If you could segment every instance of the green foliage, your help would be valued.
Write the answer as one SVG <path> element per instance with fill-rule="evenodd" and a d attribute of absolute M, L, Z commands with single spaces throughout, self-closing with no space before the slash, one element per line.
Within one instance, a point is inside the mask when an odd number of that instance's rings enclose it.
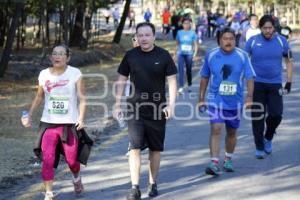
<path fill-rule="evenodd" d="M 274 0 L 261 0 L 261 3 L 264 5 L 270 5 L 275 2 L 274 1 Z"/>
<path fill-rule="evenodd" d="M 300 4 L 300 0 L 277 0 L 276 3 L 283 5 L 294 4 L 292 3 L 296 4 Z"/>
<path fill-rule="evenodd" d="M 22 2 L 26 5 L 25 6 L 26 13 L 31 16 L 35 17 L 39 17 L 39 15 L 41 7 L 41 1 L 39 0 L 1 0 L 0 5 L 0 9 L 4 9 L 7 5 L 10 12 L 11 13 L 13 13 L 15 8 L 14 4 L 18 2 Z M 50 14 L 57 12 L 59 9 L 63 9 L 65 5 L 70 6 L 70 10 L 74 10 L 77 6 L 77 0 L 48 0 L 47 8 L 47 12 Z M 110 0 L 85 0 L 87 7 L 88 5 L 91 9 L 95 10 L 98 8 L 100 8 L 107 7 L 109 4 L 117 2 L 116 1 Z"/>

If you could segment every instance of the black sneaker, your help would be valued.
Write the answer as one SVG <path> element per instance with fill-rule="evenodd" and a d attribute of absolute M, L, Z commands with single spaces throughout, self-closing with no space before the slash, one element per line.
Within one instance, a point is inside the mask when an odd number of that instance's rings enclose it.
<path fill-rule="evenodd" d="M 140 190 L 136 188 L 132 188 L 129 192 L 127 196 L 127 200 L 140 200 L 141 198 L 141 194 Z"/>
<path fill-rule="evenodd" d="M 158 195 L 157 184 L 155 183 L 153 184 L 149 184 L 148 187 L 147 193 L 149 197 L 156 197 Z"/>

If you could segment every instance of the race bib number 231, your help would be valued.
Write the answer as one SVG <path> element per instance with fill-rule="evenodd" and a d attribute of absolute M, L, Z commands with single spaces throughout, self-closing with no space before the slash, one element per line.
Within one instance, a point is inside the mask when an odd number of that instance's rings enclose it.
<path fill-rule="evenodd" d="M 222 95 L 230 96 L 231 95 L 235 95 L 237 91 L 237 84 L 233 82 L 226 81 L 222 81 L 219 87 L 219 94 Z"/>

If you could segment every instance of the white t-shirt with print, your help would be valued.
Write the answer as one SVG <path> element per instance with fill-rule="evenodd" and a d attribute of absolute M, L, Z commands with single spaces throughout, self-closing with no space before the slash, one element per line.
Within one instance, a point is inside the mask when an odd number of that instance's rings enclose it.
<path fill-rule="evenodd" d="M 41 120 L 43 122 L 57 124 L 76 123 L 79 115 L 78 109 L 77 98 L 78 98 L 77 94 L 77 90 L 76 83 L 80 78 L 82 74 L 79 69 L 75 68 L 71 66 L 67 66 L 67 67 L 64 73 L 60 75 L 52 75 L 49 68 L 45 69 L 40 72 L 38 80 L 39 80 L 39 85 L 43 87 L 44 92 L 45 96 L 45 101 L 44 108 Z"/>

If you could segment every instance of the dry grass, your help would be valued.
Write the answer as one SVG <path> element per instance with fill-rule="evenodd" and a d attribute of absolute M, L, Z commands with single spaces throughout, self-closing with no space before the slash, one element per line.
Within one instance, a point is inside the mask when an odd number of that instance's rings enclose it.
<path fill-rule="evenodd" d="M 32 151 L 36 137 L 36 132 L 38 128 L 38 125 L 42 110 L 42 106 L 36 111 L 33 117 L 33 127 L 26 129 L 21 126 L 20 119 L 22 110 L 28 110 L 35 95 L 36 91 L 37 77 L 33 77 L 29 79 L 17 81 L 11 80 L 0 80 L 0 127 L 1 125 L 0 134 L 0 158 L 6 162 L 0 162 L 0 166 L 1 170 L 0 175 L 0 180 L 5 176 L 14 176 L 20 173 L 30 173 L 32 168 L 28 165 L 30 159 L 33 155 L 33 151 Z M 119 59 L 109 63 L 104 62 L 96 65 L 82 67 L 81 69 L 83 73 L 99 73 L 108 74 L 110 80 L 115 80 L 116 76 L 116 67 Z M 92 94 L 97 93 L 101 94 L 104 88 L 99 87 L 99 80 L 93 79 L 87 81 L 87 93 Z M 94 107 L 88 106 L 87 119 L 93 119 L 100 118 L 101 114 L 101 110 Z M 112 45 L 108 44 L 96 47 L 109 54 L 113 50 Z M 121 57 L 121 51 L 128 47 L 125 42 L 123 48 L 115 48 L 120 50 L 116 52 L 118 56 L 115 57 Z M 103 103 L 108 103 L 112 101 L 108 98 L 102 99 Z"/>

